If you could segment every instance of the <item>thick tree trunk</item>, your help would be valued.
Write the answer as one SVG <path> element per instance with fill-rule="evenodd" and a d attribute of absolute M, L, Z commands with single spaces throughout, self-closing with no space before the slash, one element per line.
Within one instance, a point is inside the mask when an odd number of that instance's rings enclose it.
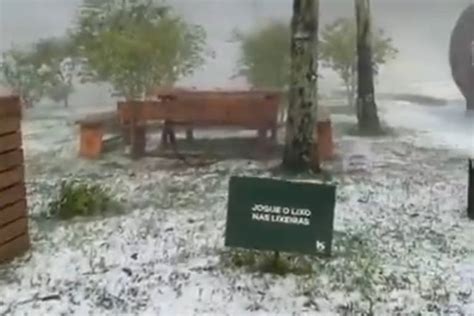
<path fill-rule="evenodd" d="M 374 85 L 372 61 L 372 42 L 370 8 L 370 0 L 355 0 L 357 28 L 357 43 L 358 65 L 358 74 L 357 113 L 359 129 L 361 133 L 379 133 L 381 128 L 374 96 Z"/>
<path fill-rule="evenodd" d="M 287 114 L 285 148 L 283 159 L 283 167 L 289 171 L 298 172 L 302 172 L 312 168 L 319 170 L 319 164 L 314 164 L 311 160 L 311 153 L 313 149 L 318 147 L 313 145 L 313 131 L 315 126 L 317 109 L 317 70 L 318 62 L 317 58 L 318 44 L 318 30 L 319 0 L 293 0 L 293 16 L 291 24 L 292 35 L 291 42 L 291 75 L 289 103 Z"/>

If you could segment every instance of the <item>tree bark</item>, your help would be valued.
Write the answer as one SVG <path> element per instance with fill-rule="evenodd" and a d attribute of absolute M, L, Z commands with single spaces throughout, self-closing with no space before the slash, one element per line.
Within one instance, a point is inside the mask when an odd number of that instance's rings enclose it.
<path fill-rule="evenodd" d="M 374 81 L 373 74 L 371 21 L 370 12 L 370 0 L 355 0 L 356 17 L 357 27 L 357 43 L 358 65 L 358 72 L 357 111 L 358 125 L 360 133 L 368 134 L 379 133 L 381 129 L 380 121 L 378 116 L 374 93 Z"/>
<path fill-rule="evenodd" d="M 289 104 L 287 112 L 285 147 L 283 157 L 283 167 L 289 171 L 296 172 L 304 172 L 312 168 L 319 172 L 319 163 L 315 164 L 311 159 L 312 150 L 317 149 L 317 139 L 313 139 L 313 132 L 317 118 L 317 104 L 318 38 L 319 0 L 293 0 L 293 17 L 291 23 L 292 36 L 291 41 L 291 70 Z"/>
<path fill-rule="evenodd" d="M 468 205 L 467 209 L 468 217 L 469 219 L 474 220 L 474 160 L 469 158 L 468 184 Z"/>

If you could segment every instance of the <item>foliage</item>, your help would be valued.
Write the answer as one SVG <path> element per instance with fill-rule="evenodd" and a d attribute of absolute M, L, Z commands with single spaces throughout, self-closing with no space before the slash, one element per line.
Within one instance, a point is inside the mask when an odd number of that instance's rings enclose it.
<path fill-rule="evenodd" d="M 347 292 L 359 292 L 363 301 L 372 306 L 376 300 L 378 287 L 383 281 L 380 277 L 382 270 L 381 263 L 372 240 L 368 234 L 361 227 L 361 231 L 334 232 L 333 252 L 330 258 L 293 254 L 286 254 L 275 257 L 274 252 L 246 250 L 236 250 L 226 251 L 221 254 L 221 261 L 225 267 L 244 269 L 249 272 L 269 273 L 279 275 L 293 274 L 298 275 L 309 275 L 315 284 L 330 284 L 332 290 L 339 290 Z M 314 287 L 307 290 L 314 291 Z"/>
<path fill-rule="evenodd" d="M 1 82 L 11 89 L 21 97 L 22 101 L 27 107 L 31 107 L 43 97 L 45 88 L 44 83 L 45 77 L 37 67 L 33 64 L 32 59 L 33 54 L 30 50 L 15 48 L 2 54 L 2 59 L 0 63 L 0 78 Z"/>
<path fill-rule="evenodd" d="M 95 0 L 85 0 L 79 17 L 79 23 L 74 33 L 74 37 L 83 62 L 82 81 L 99 82 L 107 82 L 111 84 L 117 94 L 128 99 L 137 98 L 141 99 L 150 94 L 153 89 L 160 85 L 172 85 L 181 77 L 192 74 L 195 69 L 205 61 L 203 55 L 206 34 L 201 27 L 188 24 L 180 17 L 175 14 L 167 7 L 151 1 L 139 0 L 126 0 L 122 1 L 110 0 L 99 1 Z"/>
<path fill-rule="evenodd" d="M 74 44 L 72 41 L 65 38 L 50 38 L 41 40 L 34 46 L 33 62 L 36 67 L 42 70 L 46 77 L 45 86 L 45 94 L 51 99 L 56 102 L 63 102 L 67 108 L 70 94 L 74 93 L 73 80 L 77 66 Z"/>
<path fill-rule="evenodd" d="M 75 66 L 73 46 L 70 41 L 60 38 L 42 39 L 33 45 L 23 49 L 13 49 L 3 54 L 0 69 L 2 80 L 5 84 L 21 96 L 24 103 L 30 106 L 39 101 L 46 95 L 55 101 L 64 101 L 67 105 L 67 100 L 69 96 L 73 91 L 73 79 Z"/>
<path fill-rule="evenodd" d="M 275 256 L 275 252 L 270 252 L 246 250 L 233 250 L 229 252 L 223 252 L 221 255 L 221 259 L 225 266 L 237 268 L 244 268 L 251 272 L 269 273 L 279 275 L 295 274 L 296 275 L 307 275 L 313 273 L 312 264 L 311 260 L 307 257 L 303 256 L 285 255 L 281 255 Z"/>
<path fill-rule="evenodd" d="M 49 211 L 51 216 L 60 218 L 61 219 L 70 219 L 79 216 L 91 216 L 101 214 L 109 210 L 115 204 L 107 192 L 100 187 L 99 185 L 86 183 L 76 180 L 71 180 L 69 181 L 63 181 L 61 184 L 59 193 L 56 199 L 50 203 Z"/>
<path fill-rule="evenodd" d="M 341 18 L 325 26 L 321 32 L 320 41 L 320 58 L 324 66 L 328 67 L 336 72 L 340 77 L 344 83 L 349 104 L 350 105 L 354 104 L 357 82 L 357 28 L 354 20 L 346 18 Z M 393 46 L 391 38 L 387 37 L 382 29 L 377 29 L 373 36 L 373 63 L 374 73 L 377 74 L 379 67 L 395 57 L 398 51 Z"/>
<path fill-rule="evenodd" d="M 246 78 L 253 87 L 275 88 L 281 90 L 287 87 L 289 80 L 290 58 L 289 50 L 290 46 L 290 30 L 288 24 L 277 21 L 273 21 L 252 33 L 247 34 L 236 32 L 234 37 L 240 44 L 241 55 L 238 61 L 238 70 L 237 75 Z"/>
<path fill-rule="evenodd" d="M 235 37 L 240 43 L 240 49 L 241 53 L 237 68 L 237 75 L 245 78 L 254 87 L 266 87 L 283 89 L 288 85 L 290 66 L 290 30 L 287 24 L 277 21 L 272 21 L 263 27 L 247 34 L 237 32 Z M 342 18 L 325 26 L 320 33 L 319 59 L 323 66 L 328 67 L 336 72 L 343 81 L 346 89 L 349 104 L 353 104 L 357 82 L 357 69 L 356 28 L 354 19 Z M 376 74 L 380 66 L 395 58 L 397 51 L 393 46 L 391 39 L 385 35 L 384 30 L 378 29 L 373 36 L 374 43 L 373 50 L 374 69 Z"/>

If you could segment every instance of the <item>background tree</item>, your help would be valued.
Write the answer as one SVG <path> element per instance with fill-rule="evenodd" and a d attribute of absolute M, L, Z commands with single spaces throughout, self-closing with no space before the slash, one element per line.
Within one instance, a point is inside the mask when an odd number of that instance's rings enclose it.
<path fill-rule="evenodd" d="M 26 107 L 33 107 L 35 103 L 40 101 L 45 91 L 44 81 L 46 76 L 33 62 L 33 54 L 31 50 L 15 48 L 2 54 L 2 59 L 0 63 L 0 81 L 20 96 L 23 103 Z"/>
<path fill-rule="evenodd" d="M 245 77 L 247 81 L 253 88 L 267 87 L 285 90 L 288 86 L 290 67 L 290 27 L 281 21 L 273 21 L 247 34 L 237 32 L 235 38 L 240 42 L 240 56 L 237 66 L 237 76 Z M 348 102 L 351 106 L 355 104 L 357 81 L 357 36 L 355 19 L 340 18 L 324 27 L 321 33 L 319 49 L 319 59 L 322 65 L 331 69 L 336 72 L 344 83 Z M 374 73 L 377 74 L 380 66 L 395 58 L 398 52 L 394 46 L 390 37 L 386 36 L 382 29 L 378 29 L 373 38 L 373 63 Z"/>
<path fill-rule="evenodd" d="M 320 54 L 320 58 L 324 66 L 329 68 L 336 72 L 342 80 L 345 86 L 347 99 L 350 106 L 354 105 L 356 96 L 357 78 L 357 37 L 356 24 L 353 19 L 345 18 L 341 18 L 325 26 L 321 33 Z M 392 39 L 386 35 L 382 29 L 378 29 L 373 35 L 372 42 L 373 51 L 372 62 L 374 73 L 377 74 L 380 66 L 395 58 L 398 52 L 394 47 L 392 43 Z"/>
<path fill-rule="evenodd" d="M 129 0 L 118 1 L 110 0 L 85 0 L 79 18 L 79 22 L 74 37 L 79 48 L 79 52 L 83 62 L 82 77 L 84 81 L 101 82 L 107 82 L 111 84 L 116 94 L 127 99 L 145 99 L 158 85 L 172 85 L 180 78 L 190 74 L 200 65 L 204 63 L 204 56 L 205 32 L 201 27 L 187 24 L 167 7 L 151 1 Z"/>
<path fill-rule="evenodd" d="M 313 167 L 319 170 L 319 166 L 312 166 L 311 157 L 311 153 L 313 148 L 313 141 L 317 144 L 317 140 L 313 140 L 313 135 L 314 125 L 316 121 L 317 105 L 318 44 L 319 0 L 293 0 L 293 15 L 291 25 L 291 56 L 290 99 L 287 116 L 285 146 L 283 157 L 283 167 L 288 170 L 295 172 L 299 172 L 311 169 Z"/>
<path fill-rule="evenodd" d="M 249 33 L 235 32 L 233 40 L 238 41 L 240 48 L 240 55 L 237 65 L 237 71 L 235 77 L 243 77 L 253 89 L 274 89 L 283 92 L 284 97 L 280 106 L 279 115 L 280 121 L 284 121 L 285 112 L 288 102 L 288 90 L 290 74 L 290 47 L 291 37 L 289 23 L 285 23 L 277 20 L 273 20 L 263 26 Z"/>
<path fill-rule="evenodd" d="M 77 64 L 75 47 L 73 42 L 65 38 L 52 38 L 41 40 L 35 44 L 32 57 L 32 61 L 35 67 L 42 70 L 43 76 L 46 78 L 44 91 L 46 96 L 56 102 L 63 102 L 64 106 L 68 108 L 70 95 L 74 92 L 73 80 L 76 73 Z"/>
<path fill-rule="evenodd" d="M 243 76 L 253 88 L 272 88 L 280 90 L 284 90 L 288 89 L 290 69 L 290 29 L 288 24 L 283 22 L 274 20 L 265 25 L 265 26 L 247 34 L 240 32 L 235 32 L 235 39 L 239 42 L 241 51 L 237 66 L 237 76 Z"/>
<path fill-rule="evenodd" d="M 59 38 L 43 39 L 25 49 L 13 49 L 3 54 L 0 68 L 2 82 L 19 94 L 25 104 L 30 107 L 35 103 L 40 101 L 44 97 L 48 97 L 54 101 L 59 102 L 63 102 L 67 107 L 69 97 L 73 90 L 73 81 L 75 66 L 74 51 L 70 41 Z"/>
<path fill-rule="evenodd" d="M 372 44 L 371 22 L 370 11 L 370 0 L 355 0 L 355 5 L 357 29 L 358 81 L 357 106 L 357 114 L 359 130 L 361 133 L 368 134 L 379 133 L 381 129 L 380 121 L 378 115 L 374 92 L 373 69 Z"/>

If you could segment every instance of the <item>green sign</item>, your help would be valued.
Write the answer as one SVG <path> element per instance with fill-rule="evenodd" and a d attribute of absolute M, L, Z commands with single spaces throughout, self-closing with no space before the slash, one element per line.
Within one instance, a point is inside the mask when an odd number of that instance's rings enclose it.
<path fill-rule="evenodd" d="M 310 254 L 331 255 L 335 201 L 335 186 L 315 183 L 287 181 L 264 178 L 232 177 L 230 181 L 225 246 L 262 250 L 269 250 Z"/>

